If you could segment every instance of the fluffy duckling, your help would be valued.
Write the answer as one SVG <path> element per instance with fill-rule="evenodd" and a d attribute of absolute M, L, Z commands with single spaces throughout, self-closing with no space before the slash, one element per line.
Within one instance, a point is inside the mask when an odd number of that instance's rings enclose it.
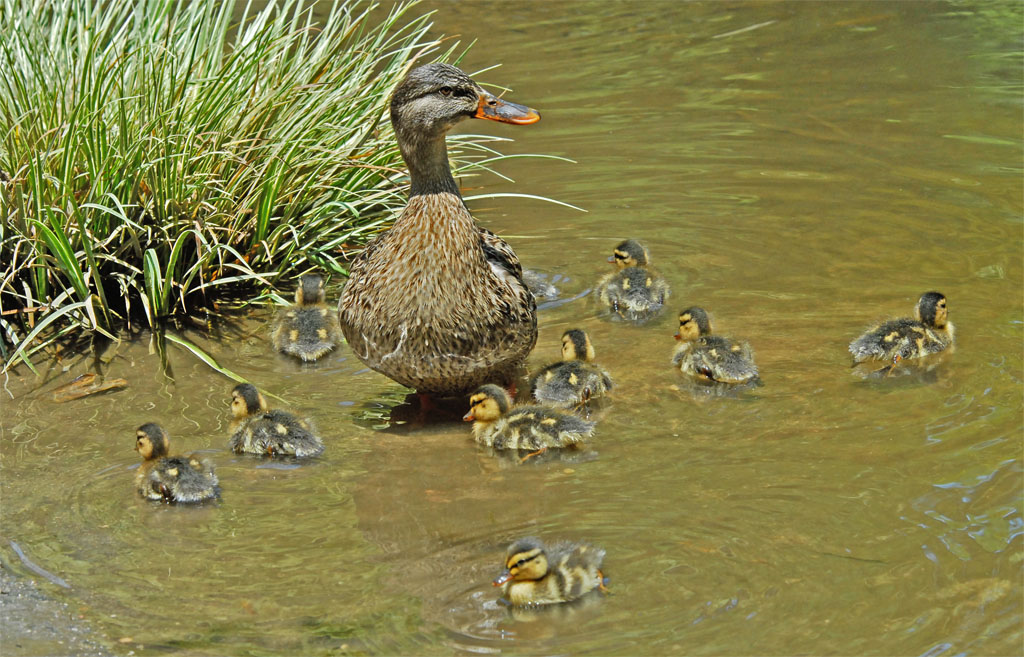
<path fill-rule="evenodd" d="M 470 398 L 471 410 L 462 418 L 466 421 L 473 421 L 473 434 L 477 443 L 496 449 L 532 450 L 530 456 L 544 452 L 549 448 L 562 448 L 579 446 L 593 433 L 594 423 L 556 409 L 537 405 L 526 405 L 513 408 L 511 398 L 502 387 L 487 383 L 478 389 Z"/>
<path fill-rule="evenodd" d="M 154 423 L 147 423 L 137 428 L 135 450 L 139 452 L 143 460 L 137 471 L 135 482 L 139 493 L 147 499 L 179 503 L 192 503 L 204 501 L 218 496 L 218 481 L 210 461 L 193 456 L 169 456 L 169 437 L 161 427 Z"/>
<path fill-rule="evenodd" d="M 665 302 L 671 293 L 666 280 L 649 268 L 649 253 L 646 247 L 636 240 L 630 239 L 618 244 L 608 262 L 614 262 L 618 270 L 604 277 L 598 284 L 598 294 L 603 304 L 607 305 L 615 315 L 634 322 L 644 322 L 651 319 L 663 310 Z"/>
<path fill-rule="evenodd" d="M 532 396 L 539 402 L 562 408 L 576 407 L 586 403 L 591 399 L 601 397 L 612 388 L 612 380 L 606 371 L 592 362 L 595 357 L 595 351 L 587 333 L 580 329 L 571 329 L 562 334 L 562 361 L 549 365 L 536 374 L 531 381 Z"/>
<path fill-rule="evenodd" d="M 230 446 L 233 452 L 275 456 L 312 457 L 320 455 L 325 450 L 321 439 L 315 435 L 308 423 L 285 411 L 268 409 L 263 395 L 252 384 L 240 384 L 233 389 L 231 407 L 234 418 Z"/>
<path fill-rule="evenodd" d="M 538 538 L 528 537 L 516 541 L 508 548 L 505 562 L 506 570 L 493 582 L 493 586 L 502 586 L 503 596 L 514 605 L 547 605 L 573 601 L 596 588 L 604 591 L 603 576 L 600 567 L 605 554 L 605 550 L 582 543 L 561 542 L 546 547 Z"/>
<path fill-rule="evenodd" d="M 272 338 L 273 345 L 277 350 L 305 361 L 315 361 L 330 352 L 342 339 L 340 326 L 336 313 L 329 309 L 325 303 L 325 295 L 322 276 L 315 274 L 307 274 L 302 276 L 295 294 L 295 306 L 280 311 L 274 323 Z"/>
<path fill-rule="evenodd" d="M 701 380 L 735 384 L 747 383 L 756 379 L 758 373 L 750 346 L 744 342 L 735 342 L 727 338 L 711 335 L 711 325 L 706 311 L 698 307 L 690 307 L 679 314 L 679 331 L 674 337 L 682 342 L 675 352 L 672 363 L 684 372 Z"/>
<path fill-rule="evenodd" d="M 849 345 L 849 350 L 853 356 L 855 364 L 869 360 L 889 361 L 894 364 L 904 359 L 918 358 L 945 350 L 954 343 L 954 326 L 948 319 L 947 301 L 943 294 L 932 291 L 921 296 L 915 309 L 915 318 L 902 318 L 887 321 L 868 331 Z"/>

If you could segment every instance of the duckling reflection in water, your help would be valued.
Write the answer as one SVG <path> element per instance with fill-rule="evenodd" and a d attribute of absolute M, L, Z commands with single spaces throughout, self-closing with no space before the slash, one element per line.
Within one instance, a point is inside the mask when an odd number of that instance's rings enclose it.
<path fill-rule="evenodd" d="M 169 456 L 169 435 L 156 423 L 147 423 L 137 428 L 135 449 L 144 460 L 136 472 L 135 485 L 141 496 L 151 500 L 179 503 L 194 503 L 216 498 L 219 492 L 217 479 L 211 461 L 194 456 Z"/>
<path fill-rule="evenodd" d="M 606 592 L 603 574 L 600 567 L 606 552 L 602 549 L 580 542 L 558 542 L 546 547 L 538 538 L 526 537 L 516 541 L 508 547 L 505 562 L 505 571 L 493 582 L 493 586 L 501 586 L 504 597 L 514 606 L 556 604 L 574 601 L 596 588 Z"/>
<path fill-rule="evenodd" d="M 949 320 L 946 297 L 939 292 L 928 292 L 921 296 L 915 309 L 915 318 L 902 318 L 887 321 L 869 330 L 849 345 L 849 350 L 853 356 L 854 365 L 868 361 L 889 361 L 889 366 L 882 371 L 888 374 L 896 364 L 903 360 L 920 358 L 952 348 L 954 341 L 954 326 Z"/>
<path fill-rule="evenodd" d="M 679 329 L 675 338 L 681 342 L 673 355 L 672 363 L 684 373 L 702 381 L 732 384 L 742 384 L 757 381 L 758 373 L 749 344 L 742 342 L 736 342 L 724 337 L 711 335 L 711 326 L 709 318 L 705 310 L 698 307 L 690 307 L 679 314 Z"/>
<path fill-rule="evenodd" d="M 565 332 L 562 337 L 562 361 L 548 366 L 538 372 L 532 379 L 530 384 L 533 397 L 539 402 L 560 408 L 580 407 L 591 400 L 601 397 L 612 388 L 612 380 L 606 371 L 593 363 L 595 352 L 589 337 L 584 330 L 573 329 Z"/>
<path fill-rule="evenodd" d="M 321 439 L 315 435 L 309 423 L 285 411 L 268 409 L 263 395 L 252 384 L 240 384 L 233 389 L 231 407 L 234 418 L 231 428 L 233 432 L 229 443 L 233 452 L 273 456 L 314 457 L 319 455 L 325 450 Z"/>
<path fill-rule="evenodd" d="M 342 339 L 340 326 L 336 313 L 327 307 L 322 277 L 316 274 L 307 274 L 302 276 L 295 294 L 295 306 L 280 311 L 274 323 L 272 334 L 272 341 L 276 350 L 295 357 L 307 362 L 316 360 L 333 350 Z"/>
<path fill-rule="evenodd" d="M 605 276 L 598 284 L 598 297 L 616 316 L 638 323 L 644 323 L 652 319 L 662 311 L 671 291 L 665 279 L 649 268 L 649 253 L 646 247 L 636 240 L 630 239 L 621 243 L 615 248 L 609 261 L 616 265 L 617 271 Z"/>
<path fill-rule="evenodd" d="M 514 407 L 507 391 L 497 385 L 487 384 L 479 388 L 470 398 L 470 410 L 462 419 L 474 422 L 472 430 L 474 438 L 479 444 L 501 450 L 526 450 L 531 452 L 523 460 L 542 453 L 551 448 L 579 447 L 593 433 L 594 423 L 557 409 L 536 405 L 529 405 Z"/>

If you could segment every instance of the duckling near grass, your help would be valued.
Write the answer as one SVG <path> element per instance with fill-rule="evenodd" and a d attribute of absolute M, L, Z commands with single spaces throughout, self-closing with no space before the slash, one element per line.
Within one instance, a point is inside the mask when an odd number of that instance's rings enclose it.
<path fill-rule="evenodd" d="M 605 591 L 603 574 L 600 569 L 606 550 L 582 543 L 560 542 L 546 547 L 538 538 L 528 537 L 516 541 L 509 546 L 505 562 L 506 570 L 493 582 L 493 586 L 502 586 L 503 596 L 515 606 L 556 604 L 573 601 L 596 588 Z"/>
<path fill-rule="evenodd" d="M 624 319 L 641 323 L 650 320 L 662 311 L 671 291 L 665 279 L 649 268 L 649 253 L 646 247 L 636 240 L 630 239 L 618 244 L 608 262 L 614 262 L 618 270 L 604 277 L 598 284 L 598 295 L 603 304 L 607 305 L 614 314 Z"/>
<path fill-rule="evenodd" d="M 928 292 L 921 296 L 915 309 L 915 318 L 902 318 L 887 321 L 869 330 L 850 344 L 849 349 L 854 359 L 854 365 L 869 360 L 888 361 L 893 365 L 904 359 L 919 358 L 951 348 L 954 341 L 954 326 L 949 320 L 946 297 L 939 292 Z"/>
<path fill-rule="evenodd" d="M 527 457 L 542 453 L 550 448 L 578 447 L 593 433 L 594 423 L 556 409 L 538 405 L 512 406 L 512 401 L 507 391 L 497 385 L 487 384 L 478 389 L 470 398 L 471 410 L 462 418 L 466 421 L 473 421 L 473 435 L 477 443 L 500 450 L 531 450 Z"/>
<path fill-rule="evenodd" d="M 561 408 L 569 408 L 581 406 L 592 399 L 601 397 L 612 388 L 612 380 L 606 371 L 592 362 L 595 357 L 595 351 L 585 330 L 573 329 L 565 332 L 562 337 L 562 361 L 549 365 L 536 374 L 531 381 L 532 396 L 539 402 Z"/>
<path fill-rule="evenodd" d="M 234 418 L 230 446 L 234 452 L 274 456 L 289 456 L 301 458 L 319 456 L 325 449 L 320 438 L 316 436 L 308 422 L 282 410 L 269 410 L 262 394 L 252 384 L 240 384 L 233 389 L 231 407 Z"/>
<path fill-rule="evenodd" d="M 690 307 L 679 314 L 679 330 L 675 337 L 682 342 L 675 352 L 671 362 L 683 372 L 700 380 L 734 384 L 746 383 L 755 380 L 758 374 L 750 346 L 744 342 L 735 342 L 727 338 L 711 335 L 711 325 L 706 311 L 698 307 Z"/>
<path fill-rule="evenodd" d="M 135 481 L 139 493 L 146 499 L 177 503 L 195 503 L 214 498 L 218 495 L 218 479 L 210 462 L 192 455 L 186 456 L 169 456 L 169 437 L 161 427 L 154 423 L 147 423 L 136 429 L 136 449 L 144 460 L 137 470 Z"/>
<path fill-rule="evenodd" d="M 308 362 L 317 360 L 334 349 L 342 340 L 340 325 L 336 313 L 326 306 L 322 276 L 315 274 L 306 274 L 301 277 L 295 296 L 295 306 L 280 311 L 274 323 L 272 334 L 272 341 L 276 350 Z"/>

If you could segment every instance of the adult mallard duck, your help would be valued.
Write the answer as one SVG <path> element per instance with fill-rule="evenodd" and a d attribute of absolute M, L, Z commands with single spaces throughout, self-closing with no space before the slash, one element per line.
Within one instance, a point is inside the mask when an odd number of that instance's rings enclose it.
<path fill-rule="evenodd" d="M 295 306 L 280 311 L 274 323 L 272 331 L 272 339 L 275 349 L 305 361 L 315 361 L 330 352 L 341 340 L 341 333 L 336 314 L 326 307 L 322 276 L 315 274 L 307 274 L 302 276 L 295 294 Z"/>
<path fill-rule="evenodd" d="M 756 380 L 758 373 L 750 346 L 744 342 L 736 342 L 724 337 L 711 335 L 711 325 L 706 311 L 698 307 L 690 307 L 679 314 L 679 330 L 675 337 L 682 342 L 673 356 L 672 363 L 684 372 L 701 380 L 733 384 L 747 383 Z"/>
<path fill-rule="evenodd" d="M 166 432 L 156 423 L 147 423 L 137 428 L 135 449 L 144 460 L 137 470 L 135 481 L 139 493 L 147 499 L 178 503 L 193 503 L 215 498 L 218 494 L 218 479 L 210 462 L 192 455 L 186 456 L 169 456 L 170 441 Z"/>
<path fill-rule="evenodd" d="M 502 592 L 510 603 L 517 606 L 554 604 L 573 601 L 596 588 L 606 590 L 603 583 L 604 577 L 600 567 L 605 554 L 605 550 L 582 543 L 562 542 L 546 546 L 537 538 L 527 537 L 516 541 L 509 546 L 505 562 L 506 570 L 493 582 L 494 586 L 502 586 Z"/>
<path fill-rule="evenodd" d="M 557 409 L 536 405 L 512 406 L 512 400 L 506 391 L 498 385 L 488 384 L 479 388 L 470 398 L 470 411 L 463 417 L 464 421 L 473 421 L 473 435 L 477 443 L 500 450 L 530 450 L 532 455 L 541 453 L 550 448 L 578 447 L 593 433 L 594 423 Z"/>
<path fill-rule="evenodd" d="M 230 446 L 233 452 L 273 456 L 312 457 L 320 455 L 324 450 L 323 442 L 314 433 L 309 423 L 285 411 L 268 409 L 265 399 L 255 386 L 248 384 L 240 384 L 232 390 L 231 408 L 234 419 L 231 426 Z"/>
<path fill-rule="evenodd" d="M 617 271 L 607 275 L 598 283 L 597 289 L 600 300 L 617 316 L 633 322 L 643 323 L 652 319 L 662 311 L 671 291 L 665 279 L 649 268 L 649 252 L 645 246 L 636 240 L 630 239 L 621 243 L 615 248 L 609 261 L 616 265 Z"/>
<path fill-rule="evenodd" d="M 869 360 L 889 361 L 894 364 L 904 359 L 918 358 L 945 350 L 954 344 L 954 326 L 949 320 L 946 297 L 938 292 L 928 292 L 921 296 L 915 309 L 915 318 L 902 318 L 887 321 L 869 330 L 849 345 L 849 350 L 853 356 L 855 364 Z"/>
<path fill-rule="evenodd" d="M 561 408 L 569 408 L 581 406 L 594 398 L 601 397 L 612 388 L 612 380 L 605 370 L 593 363 L 595 351 L 587 333 L 580 329 L 573 329 L 565 332 L 562 337 L 562 361 L 549 365 L 538 372 L 531 381 L 532 396 L 539 402 Z"/>
<path fill-rule="evenodd" d="M 409 203 L 392 228 L 370 243 L 351 266 L 350 277 L 342 293 L 338 312 L 343 332 L 355 355 L 371 368 L 420 393 L 442 396 L 461 395 L 488 381 L 509 382 L 537 340 L 536 301 L 523 282 L 521 263 L 507 243 L 477 224 L 464 203 L 449 167 L 444 135 L 458 122 L 469 117 L 526 125 L 541 118 L 533 109 L 493 97 L 458 68 L 437 62 L 412 70 L 396 89 L 391 100 L 391 119 L 403 158 L 409 168 L 411 184 Z"/>

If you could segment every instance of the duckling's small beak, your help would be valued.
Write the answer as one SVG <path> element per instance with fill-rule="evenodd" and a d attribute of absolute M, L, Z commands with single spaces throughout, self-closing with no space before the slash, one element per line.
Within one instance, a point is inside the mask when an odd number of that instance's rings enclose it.
<path fill-rule="evenodd" d="M 608 262 L 615 264 L 615 256 L 608 256 Z"/>
<path fill-rule="evenodd" d="M 485 91 L 480 95 L 478 108 L 473 117 L 520 125 L 532 124 L 540 120 L 540 115 L 537 111 L 523 105 L 500 99 Z"/>
<path fill-rule="evenodd" d="M 474 421 L 475 417 L 472 410 L 468 412 L 462 417 L 463 421 Z"/>
<path fill-rule="evenodd" d="M 679 333 L 675 333 L 677 334 L 674 334 L 674 337 L 677 341 L 682 339 L 680 334 Z"/>
<path fill-rule="evenodd" d="M 492 582 L 493 586 L 499 586 L 512 579 L 512 574 L 507 570 Z"/>

